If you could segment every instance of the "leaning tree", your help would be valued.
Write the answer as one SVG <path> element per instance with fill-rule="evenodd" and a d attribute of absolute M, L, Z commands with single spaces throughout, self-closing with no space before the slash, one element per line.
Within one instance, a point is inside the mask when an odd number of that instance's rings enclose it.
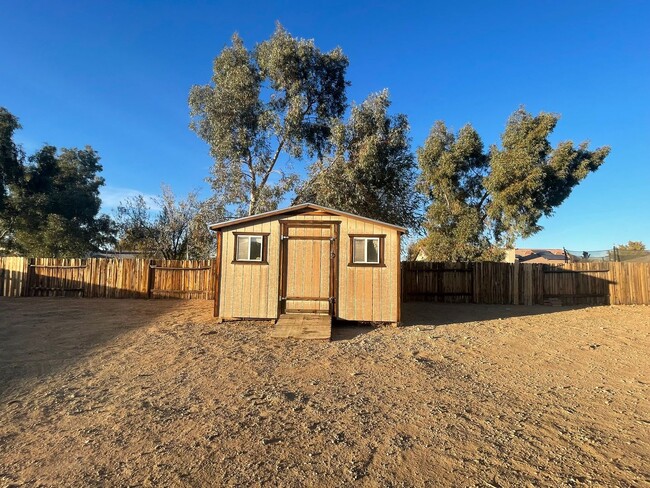
<path fill-rule="evenodd" d="M 299 177 L 292 172 L 292 164 L 305 156 L 320 157 L 328 147 L 331 121 L 343 115 L 346 107 L 346 71 L 349 61 L 340 48 L 324 53 L 312 41 L 292 37 L 279 23 L 272 37 L 249 50 L 237 34 L 233 35 L 231 45 L 227 47 L 214 59 L 212 81 L 206 85 L 192 87 L 189 98 L 191 129 L 209 144 L 214 163 L 209 180 L 217 198 L 225 204 L 233 206 L 236 212 L 252 214 L 276 208 L 281 198 L 295 187 Z"/>
<path fill-rule="evenodd" d="M 509 118 L 499 146 L 494 145 L 486 152 L 478 133 L 471 125 L 464 126 L 456 135 L 442 122 L 436 122 L 423 146 L 417 151 L 421 172 L 419 188 L 429 200 L 424 223 L 427 234 L 421 245 L 429 259 L 458 261 L 499 259 L 503 248 L 512 246 L 516 238 L 529 236 L 541 230 L 539 220 L 544 216 L 550 216 L 586 176 L 600 167 L 611 150 L 608 146 L 589 151 L 586 141 L 577 146 L 570 141 L 561 142 L 554 148 L 548 140 L 559 119 L 557 114 L 543 113 L 533 116 L 522 107 Z"/>

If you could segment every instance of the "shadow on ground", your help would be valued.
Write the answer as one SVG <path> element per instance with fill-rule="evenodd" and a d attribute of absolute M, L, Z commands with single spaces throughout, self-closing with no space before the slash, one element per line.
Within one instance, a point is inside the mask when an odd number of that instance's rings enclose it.
<path fill-rule="evenodd" d="M 374 330 L 374 327 L 369 325 L 363 325 L 353 322 L 339 321 L 335 321 L 332 328 L 332 332 L 331 341 L 341 341 L 350 340 Z"/>
<path fill-rule="evenodd" d="M 14 388 L 29 380 L 45 381 L 56 372 L 69 367 L 92 355 L 122 334 L 151 325 L 162 315 L 169 314 L 183 304 L 179 300 L 127 300 L 63 298 L 0 298 L 0 398 Z"/>
<path fill-rule="evenodd" d="M 580 309 L 589 307 L 582 305 L 557 307 L 538 305 L 531 306 L 519 305 L 497 305 L 441 303 L 427 302 L 409 302 L 402 305 L 402 326 L 436 326 L 503 319 L 518 317 L 558 313 L 566 311 Z"/>
<path fill-rule="evenodd" d="M 516 305 L 500 305 L 439 303 L 431 302 L 409 302 L 402 305 L 402 317 L 401 326 L 407 327 L 412 326 L 437 326 L 505 319 L 516 317 L 546 315 L 585 308 L 589 305 L 561 306 L 548 306 L 536 305 L 532 306 Z M 371 325 L 366 325 L 351 321 L 335 320 L 332 329 L 332 341 L 341 341 L 350 340 L 376 329 Z"/>

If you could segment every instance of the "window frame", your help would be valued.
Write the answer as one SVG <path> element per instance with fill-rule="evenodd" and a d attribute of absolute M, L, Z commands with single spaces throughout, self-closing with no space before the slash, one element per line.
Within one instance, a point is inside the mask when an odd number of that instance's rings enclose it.
<path fill-rule="evenodd" d="M 232 264 L 243 264 L 264 265 L 268 265 L 268 239 L 269 233 L 255 232 L 233 232 L 234 240 L 234 251 Z M 262 237 L 261 256 L 260 260 L 242 260 L 238 259 L 238 249 L 239 237 Z M 250 257 L 250 238 L 248 241 L 248 254 Z"/>
<path fill-rule="evenodd" d="M 385 242 L 386 234 L 349 234 L 350 239 L 349 260 L 348 267 L 384 267 L 386 266 L 384 258 Z M 367 260 L 367 241 L 370 239 L 377 239 L 379 246 L 379 262 L 354 262 L 354 245 L 355 239 L 364 239 L 366 242 L 365 252 Z"/>

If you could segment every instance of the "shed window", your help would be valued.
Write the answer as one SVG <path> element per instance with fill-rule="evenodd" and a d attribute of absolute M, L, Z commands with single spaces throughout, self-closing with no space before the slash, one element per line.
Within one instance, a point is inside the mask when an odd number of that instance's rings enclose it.
<path fill-rule="evenodd" d="M 262 262 L 263 254 L 263 247 L 264 239 L 262 235 L 237 235 L 236 254 L 236 261 L 253 262 Z"/>
<path fill-rule="evenodd" d="M 354 264 L 381 264 L 381 237 L 353 237 L 352 253 L 353 257 L 352 262 Z"/>

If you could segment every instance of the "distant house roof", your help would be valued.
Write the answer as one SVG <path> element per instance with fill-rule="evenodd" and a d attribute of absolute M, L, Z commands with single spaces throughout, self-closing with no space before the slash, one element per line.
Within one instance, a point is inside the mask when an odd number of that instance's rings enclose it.
<path fill-rule="evenodd" d="M 517 262 L 524 263 L 557 263 L 566 261 L 566 257 L 563 249 L 527 249 L 517 248 L 515 251 L 515 258 Z"/>
<path fill-rule="evenodd" d="M 367 222 L 377 224 L 394 229 L 403 233 L 408 230 L 403 227 L 354 214 L 310 203 L 305 203 L 285 208 L 222 222 L 208 225 L 209 229 L 213 230 L 217 230 L 226 228 L 241 224 L 279 215 L 299 213 L 305 212 L 310 210 L 326 212 L 335 215 L 348 217 Z"/>

